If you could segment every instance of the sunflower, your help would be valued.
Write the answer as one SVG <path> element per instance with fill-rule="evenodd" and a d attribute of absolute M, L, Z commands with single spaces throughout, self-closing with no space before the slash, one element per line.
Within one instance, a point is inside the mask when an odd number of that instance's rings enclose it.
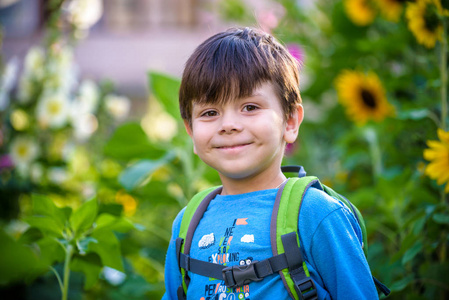
<path fill-rule="evenodd" d="M 345 106 L 348 117 L 361 126 L 369 120 L 380 121 L 386 117 L 393 114 L 393 108 L 388 102 L 386 98 L 384 89 L 377 75 L 373 73 L 370 73 L 366 75 L 357 71 L 345 70 L 335 79 L 335 84 L 339 98 L 339 101 Z"/>
<path fill-rule="evenodd" d="M 446 183 L 445 189 L 445 193 L 449 193 L 449 132 L 446 132 L 439 128 L 437 132 L 440 141 L 431 140 L 427 141 L 428 149 L 425 149 L 423 155 L 426 160 L 430 161 L 425 170 L 425 174 L 431 178 L 436 180 L 439 185 Z"/>
<path fill-rule="evenodd" d="M 398 22 L 400 17 L 402 13 L 405 0 L 376 0 L 378 6 L 383 17 L 388 20 L 394 22 Z"/>
<path fill-rule="evenodd" d="M 409 3 L 406 10 L 406 15 L 408 22 L 408 27 L 420 44 L 422 44 L 428 48 L 433 48 L 437 40 L 441 40 L 443 33 L 443 26 L 438 14 L 445 15 L 447 10 L 443 9 L 439 0 L 417 0 L 416 3 Z"/>
<path fill-rule="evenodd" d="M 364 26 L 368 25 L 373 22 L 376 15 L 376 12 L 371 4 L 369 0 L 344 0 L 344 8 L 347 15 L 351 21 L 355 24 L 359 26 Z"/>

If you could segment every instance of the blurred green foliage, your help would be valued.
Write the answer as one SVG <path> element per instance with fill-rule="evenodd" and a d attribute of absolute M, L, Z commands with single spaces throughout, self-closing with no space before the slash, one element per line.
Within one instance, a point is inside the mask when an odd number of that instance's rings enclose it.
<path fill-rule="evenodd" d="M 220 1 L 222 17 L 234 25 L 254 25 L 255 17 L 257 24 L 272 24 L 266 28 L 286 45 L 298 47 L 301 61 L 301 89 L 305 114 L 298 141 L 288 149 L 284 164 L 298 164 L 349 199 L 361 210 L 367 224 L 369 248 L 368 259 L 374 275 L 392 288 L 391 299 L 447 299 L 449 294 L 448 264 L 449 214 L 448 194 L 444 192 L 444 187 L 427 177 L 423 153 L 429 140 L 437 140 L 437 128 L 447 131 L 448 117 L 444 109 L 447 91 L 447 30 L 432 49 L 420 45 L 410 30 L 405 11 L 411 4 L 401 4 L 397 20 L 386 18 L 379 3 L 373 19 L 364 26 L 355 25 L 347 11 L 349 1 L 311 1 L 273 0 L 273 14 L 254 14 L 245 1 Z M 171 231 L 171 222 L 195 192 L 220 183 L 216 172 L 202 163 L 193 153 L 193 147 L 179 115 L 178 100 L 179 79 L 155 72 L 148 72 L 151 99 L 148 114 L 139 122 L 128 122 L 113 130 L 102 131 L 98 142 L 71 164 L 81 177 L 87 174 L 94 183 L 97 199 L 86 202 L 79 189 L 44 189 L 40 186 L 18 186 L 21 201 L 14 197 L 18 193 L 3 194 L 12 206 L 5 211 L 16 209 L 21 213 L 6 217 L 0 233 L 1 256 L 0 290 L 4 294 L 22 288 L 14 299 L 33 299 L 32 295 L 47 299 L 61 299 L 55 291 L 59 284 L 54 273 L 63 274 L 67 253 L 73 251 L 70 267 L 70 280 L 69 299 L 159 299 L 163 293 L 163 265 Z M 379 77 L 388 102 L 395 108 L 395 114 L 378 121 L 355 124 L 345 113 L 345 107 L 339 103 L 335 82 L 343 70 L 354 70 L 362 74 L 372 72 Z M 28 197 L 30 190 L 48 192 L 52 200 L 43 196 Z M 114 281 L 113 276 L 114 269 L 127 275 L 119 281 Z M 78 167 L 86 161 L 85 156 L 92 165 L 88 170 Z M 60 208 L 66 202 L 79 209 Z M 446 16 L 439 19 L 444 24 L 448 23 Z M 63 201 L 70 196 L 74 201 Z M 134 223 L 141 224 L 136 231 Z"/>

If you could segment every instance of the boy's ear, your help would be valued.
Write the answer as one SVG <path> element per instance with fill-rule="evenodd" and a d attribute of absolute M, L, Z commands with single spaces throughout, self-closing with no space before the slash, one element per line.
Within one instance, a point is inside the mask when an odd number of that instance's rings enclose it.
<path fill-rule="evenodd" d="M 303 120 L 304 114 L 303 110 L 303 106 L 299 104 L 297 107 L 287 119 L 285 132 L 284 133 L 284 140 L 288 143 L 294 143 L 298 135 L 299 127 Z"/>
<path fill-rule="evenodd" d="M 183 120 L 185 128 L 189 136 L 192 137 L 192 129 L 188 121 L 187 120 Z"/>
<path fill-rule="evenodd" d="M 186 131 L 192 140 L 193 142 L 192 133 L 193 133 L 192 128 L 188 121 L 186 120 L 184 120 L 184 124 Z M 195 146 L 195 142 L 194 144 L 193 151 L 196 155 L 197 153 Z"/>

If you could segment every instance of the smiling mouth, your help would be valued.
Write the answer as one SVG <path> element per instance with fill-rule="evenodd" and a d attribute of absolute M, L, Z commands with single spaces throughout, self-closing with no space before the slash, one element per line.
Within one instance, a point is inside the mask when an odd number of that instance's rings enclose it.
<path fill-rule="evenodd" d="M 215 148 L 219 149 L 236 149 L 246 146 L 250 145 L 252 143 L 248 143 L 244 144 L 241 144 L 229 146 L 221 146 Z"/>

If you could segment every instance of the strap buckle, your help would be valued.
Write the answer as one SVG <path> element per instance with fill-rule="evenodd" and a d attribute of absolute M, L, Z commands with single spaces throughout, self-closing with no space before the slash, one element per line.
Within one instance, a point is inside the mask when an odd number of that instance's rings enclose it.
<path fill-rule="evenodd" d="M 306 277 L 304 276 L 305 274 L 302 267 L 301 268 L 291 271 L 290 273 L 295 285 L 294 286 L 296 292 L 300 300 L 311 300 L 318 299 L 317 296 L 317 290 L 313 281 L 311 277 Z"/>
<path fill-rule="evenodd" d="M 240 265 L 229 267 L 225 267 L 222 271 L 223 278 L 226 286 L 232 288 L 240 287 L 244 285 L 254 281 L 254 282 L 263 280 L 263 277 L 259 277 L 255 270 L 254 266 L 257 261 L 253 261 L 250 265 L 244 265 L 240 266 Z"/>

